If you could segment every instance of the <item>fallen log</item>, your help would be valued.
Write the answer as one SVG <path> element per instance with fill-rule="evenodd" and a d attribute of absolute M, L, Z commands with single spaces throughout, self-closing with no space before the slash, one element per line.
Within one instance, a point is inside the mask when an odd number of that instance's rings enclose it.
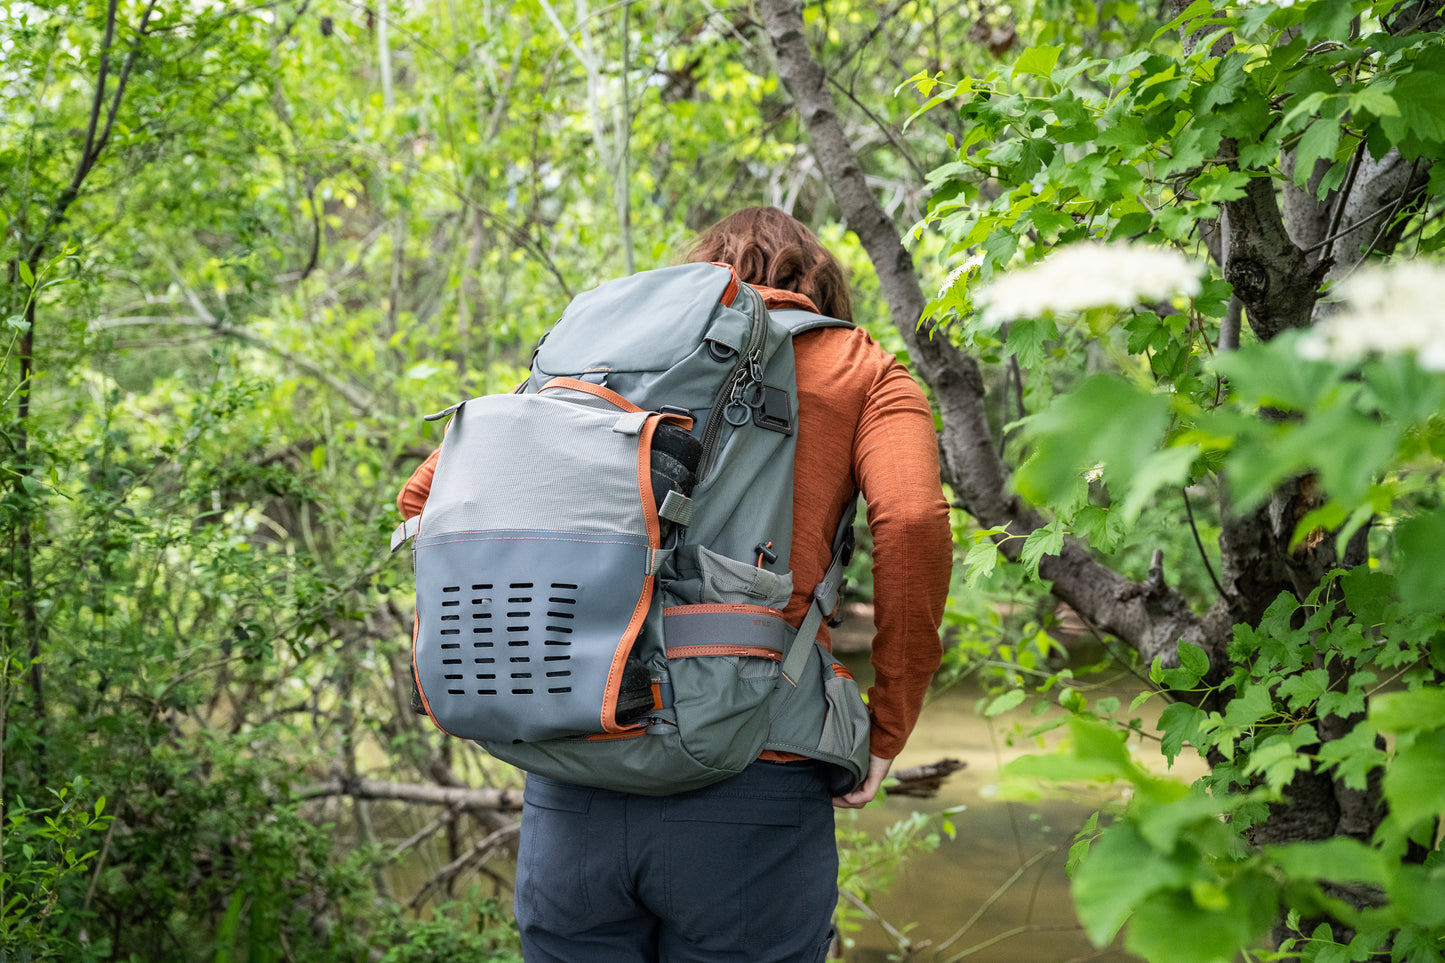
<path fill-rule="evenodd" d="M 893 771 L 889 782 L 885 784 L 886 791 L 892 795 L 902 795 L 925 798 L 930 798 L 937 793 L 945 779 L 952 774 L 966 767 L 966 763 L 959 760 L 946 758 L 935 763 Z"/>
<path fill-rule="evenodd" d="M 523 795 L 521 789 L 476 789 L 444 786 L 334 777 L 324 782 L 302 789 L 295 796 L 299 799 L 312 799 L 333 796 L 347 796 L 357 799 L 392 800 L 427 804 L 502 811 L 521 811 Z"/>

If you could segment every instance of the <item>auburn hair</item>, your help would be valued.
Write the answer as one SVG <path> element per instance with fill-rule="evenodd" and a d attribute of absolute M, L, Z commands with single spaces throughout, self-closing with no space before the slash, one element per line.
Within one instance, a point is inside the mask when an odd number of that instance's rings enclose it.
<path fill-rule="evenodd" d="M 851 303 L 847 276 L 838 260 L 804 224 L 776 207 L 749 207 L 726 216 L 700 234 L 683 255 L 683 262 L 723 262 L 731 265 L 744 282 L 803 294 L 811 299 L 821 314 L 852 322 Z"/>

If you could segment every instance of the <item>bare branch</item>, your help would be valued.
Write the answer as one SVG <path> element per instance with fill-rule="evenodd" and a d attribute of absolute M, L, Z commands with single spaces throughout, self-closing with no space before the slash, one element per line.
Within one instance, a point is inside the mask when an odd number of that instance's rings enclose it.
<path fill-rule="evenodd" d="M 886 787 L 889 795 L 903 795 L 930 798 L 936 794 L 946 779 L 955 772 L 966 768 L 966 763 L 957 759 L 945 758 L 935 763 L 895 770 L 890 773 L 891 780 L 896 780 L 896 785 L 892 782 Z"/>
<path fill-rule="evenodd" d="M 503 811 L 520 811 L 522 804 L 522 791 L 513 789 L 479 789 L 371 780 L 363 778 L 352 780 L 337 776 L 327 781 L 301 789 L 293 797 L 302 800 L 341 796 L 357 799 L 390 800 L 434 805 Z"/>
<path fill-rule="evenodd" d="M 483 862 L 509 837 L 515 835 L 520 829 L 520 822 L 513 822 L 487 835 L 480 840 L 468 851 L 442 868 L 424 883 L 410 901 L 409 908 L 414 910 L 421 906 L 431 891 L 445 885 L 462 872 L 473 864 Z"/>
<path fill-rule="evenodd" d="M 187 287 L 188 299 L 202 316 L 139 316 L 96 319 L 88 328 L 92 331 L 102 331 L 116 328 L 145 325 L 156 325 L 205 328 L 212 336 L 236 339 L 258 347 L 305 371 L 332 389 L 358 414 L 364 414 L 372 410 L 373 404 L 371 400 L 352 386 L 313 361 L 286 349 L 250 331 L 219 321 Z"/>

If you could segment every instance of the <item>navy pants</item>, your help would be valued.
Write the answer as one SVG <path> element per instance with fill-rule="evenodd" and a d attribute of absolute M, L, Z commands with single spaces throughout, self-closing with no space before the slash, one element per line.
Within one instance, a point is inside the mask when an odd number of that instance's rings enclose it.
<path fill-rule="evenodd" d="M 817 765 L 756 762 L 734 777 L 702 789 L 659 798 L 591 789 L 529 775 L 526 783 L 514 907 L 527 963 L 822 963 L 831 940 L 831 919 L 836 901 L 837 858 L 831 798 Z"/>

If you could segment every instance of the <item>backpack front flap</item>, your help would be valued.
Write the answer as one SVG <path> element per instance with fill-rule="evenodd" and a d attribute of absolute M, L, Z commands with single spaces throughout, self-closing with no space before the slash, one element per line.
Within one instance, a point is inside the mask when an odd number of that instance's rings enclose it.
<path fill-rule="evenodd" d="M 760 316 L 767 313 L 754 293 L 745 290 L 730 267 L 698 263 L 639 273 L 610 281 L 574 298 L 534 355 L 528 390 L 536 391 L 556 377 L 569 377 L 605 386 L 638 406 L 654 410 L 665 406 L 687 409 L 695 415 L 706 414 L 747 348 Z M 707 430 L 700 422 L 697 431 Z"/>
<path fill-rule="evenodd" d="M 698 545 L 749 566 L 756 564 L 759 545 L 769 545 L 785 572 L 791 537 L 792 464 L 797 397 L 789 327 L 774 322 L 755 289 L 741 283 L 728 265 L 693 263 L 618 278 L 575 298 L 534 356 L 529 391 L 561 376 L 603 385 L 644 409 L 683 409 L 694 418 L 694 432 L 704 447 L 693 516 L 666 581 L 699 577 Z"/>
<path fill-rule="evenodd" d="M 463 403 L 450 422 L 415 542 L 418 624 L 414 655 L 418 685 L 428 712 L 444 731 L 467 738 L 529 741 L 628 729 L 616 721 L 616 700 L 626 660 L 649 611 L 660 544 L 659 525 L 646 468 L 646 445 L 658 418 L 606 404 L 576 403 L 550 394 L 485 396 Z"/>

